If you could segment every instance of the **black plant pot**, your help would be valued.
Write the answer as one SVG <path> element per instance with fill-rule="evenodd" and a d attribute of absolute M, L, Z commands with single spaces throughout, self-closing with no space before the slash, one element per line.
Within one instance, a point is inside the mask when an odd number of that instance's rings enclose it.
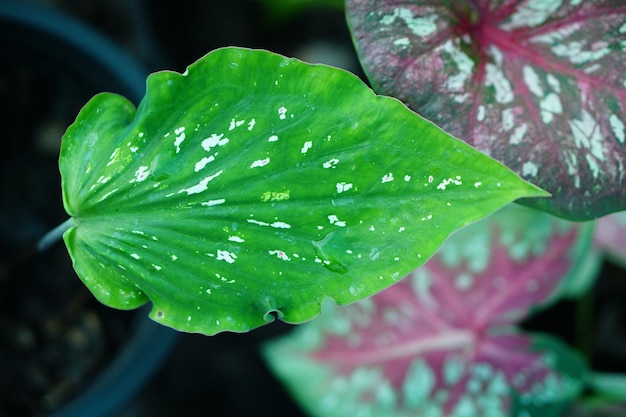
<path fill-rule="evenodd" d="M 10 2 L 0 2 L 0 119 L 2 125 L 0 178 L 0 416 L 50 415 L 56 417 L 84 416 L 101 417 L 114 415 L 138 390 L 165 357 L 177 334 L 150 321 L 144 308 L 135 313 L 113 310 L 99 304 L 74 274 L 69 257 L 61 243 L 44 253 L 37 253 L 34 248 L 40 236 L 67 217 L 63 210 L 57 161 L 61 135 L 86 101 L 98 91 L 117 92 L 137 103 L 144 94 L 146 71 L 107 40 L 84 25 L 57 12 Z"/>

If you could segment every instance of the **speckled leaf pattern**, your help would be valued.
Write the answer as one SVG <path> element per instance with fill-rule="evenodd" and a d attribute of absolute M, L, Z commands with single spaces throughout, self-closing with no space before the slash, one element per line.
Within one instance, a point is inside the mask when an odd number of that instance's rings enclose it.
<path fill-rule="evenodd" d="M 151 318 L 180 330 L 211 334 L 222 330 L 245 331 L 271 320 L 270 311 L 290 322 L 302 322 L 318 314 L 322 298 L 330 297 L 343 304 L 368 296 L 393 283 L 428 258 L 451 232 L 519 197 L 544 194 L 503 166 L 448 135 L 395 100 L 377 96 L 356 77 L 344 71 L 320 65 L 315 66 L 264 51 L 228 47 L 211 52 L 182 74 L 166 71 L 148 76 L 146 95 L 136 110 L 125 98 L 110 94 L 97 95 L 86 105 L 63 139 L 60 161 L 65 206 L 75 225 L 63 235 L 78 274 L 100 301 L 117 308 L 133 308 L 152 300 Z"/>
<path fill-rule="evenodd" d="M 529 204 L 569 219 L 585 220 L 626 209 L 626 2 L 611 0 L 499 0 L 447 1 L 347 0 L 348 18 L 362 64 L 376 91 L 396 97 L 449 132 L 504 163 L 526 179 L 551 192 L 554 198 L 529 200 Z"/>
<path fill-rule="evenodd" d="M 326 417 L 371 416 L 435 416 L 439 417 L 504 416 L 550 417 L 578 395 L 583 384 L 586 370 L 579 356 L 561 343 L 545 335 L 521 333 L 515 326 L 530 310 L 551 301 L 573 275 L 580 256 L 588 251 L 591 238 L 591 225 L 573 224 L 534 210 L 512 206 L 460 231 L 449 239 L 431 260 L 403 280 L 369 299 L 344 307 L 329 306 L 319 319 L 268 345 L 266 355 L 273 368 L 313 415 Z"/>

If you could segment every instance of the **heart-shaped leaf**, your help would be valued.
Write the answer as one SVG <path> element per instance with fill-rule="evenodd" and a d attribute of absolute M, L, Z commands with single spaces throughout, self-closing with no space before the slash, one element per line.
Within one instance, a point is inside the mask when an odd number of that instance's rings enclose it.
<path fill-rule="evenodd" d="M 267 322 L 273 310 L 290 322 L 302 322 L 318 314 L 322 298 L 329 296 L 342 304 L 368 296 L 393 283 L 429 257 L 451 232 L 519 197 L 544 194 L 500 164 L 450 136 L 406 108 L 399 101 L 374 95 L 358 78 L 342 70 L 308 64 L 264 51 L 229 48 L 213 51 L 183 73 L 159 72 L 147 79 L 147 93 L 137 110 L 124 98 L 109 94 L 98 95 L 86 105 L 63 139 L 60 161 L 65 206 L 74 225 L 63 235 L 78 274 L 100 301 L 116 308 L 134 308 L 150 300 L 154 303 L 151 318 L 181 330 L 211 334 L 223 330 L 244 331 Z"/>
<path fill-rule="evenodd" d="M 612 0 L 561 1 L 524 0 L 518 1 L 433 1 L 347 0 L 348 18 L 362 64 L 376 90 L 398 98 L 449 132 L 504 163 L 525 178 L 551 192 L 554 199 L 529 200 L 529 204 L 570 219 L 586 220 L 626 208 L 625 174 L 626 160 L 626 4 Z"/>
<path fill-rule="evenodd" d="M 528 314 L 529 309 L 546 303 L 555 296 L 576 267 L 578 257 L 589 248 L 591 225 L 575 225 L 542 213 L 519 207 L 510 207 L 460 231 L 449 239 L 432 259 L 405 279 L 367 300 L 345 307 L 329 307 L 319 319 L 268 345 L 266 354 L 273 368 L 313 415 L 338 417 L 359 415 L 390 416 L 552 416 L 577 396 L 583 386 L 586 369 L 579 356 L 557 341 L 542 335 L 527 335 L 516 330 L 514 324 Z"/>

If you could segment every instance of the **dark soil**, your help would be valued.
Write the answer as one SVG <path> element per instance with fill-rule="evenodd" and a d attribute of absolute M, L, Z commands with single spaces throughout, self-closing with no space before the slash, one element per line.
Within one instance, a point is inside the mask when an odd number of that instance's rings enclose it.
<path fill-rule="evenodd" d="M 129 330 L 128 313 L 111 310 L 99 304 L 73 272 L 70 259 L 61 242 L 45 253 L 37 253 L 34 248 L 37 241 L 46 231 L 65 220 L 60 191 L 60 179 L 57 162 L 61 136 L 80 108 L 99 87 L 86 84 L 77 76 L 53 61 L 33 57 L 26 48 L 4 41 L 0 50 L 0 124 L 2 128 L 0 162 L 0 391 L 0 416 L 30 416 L 54 409 L 76 393 L 94 373 L 103 367 L 114 354 Z"/>

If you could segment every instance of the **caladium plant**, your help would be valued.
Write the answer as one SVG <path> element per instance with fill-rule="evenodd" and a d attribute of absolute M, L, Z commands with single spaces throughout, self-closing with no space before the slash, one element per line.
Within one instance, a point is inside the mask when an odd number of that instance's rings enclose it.
<path fill-rule="evenodd" d="M 445 417 L 478 416 L 553 416 L 578 397 L 585 384 L 587 373 L 586 364 L 576 352 L 547 335 L 522 333 L 515 325 L 534 308 L 544 305 L 566 289 L 569 281 L 576 281 L 580 263 L 593 252 L 589 250 L 592 224 L 574 224 L 537 211 L 511 206 L 457 233 L 448 240 L 434 257 L 404 280 L 369 299 L 346 307 L 329 306 L 321 318 L 268 345 L 265 353 L 274 369 L 312 414 L 318 416 L 434 416 Z"/>
<path fill-rule="evenodd" d="M 376 91 L 396 97 L 449 132 L 504 163 L 525 178 L 551 192 L 554 198 L 530 201 L 532 205 L 569 219 L 586 220 L 626 208 L 625 176 L 626 154 L 626 3 L 612 0 L 587 0 L 583 1 L 545 0 L 495 1 L 475 0 L 447 1 L 347 0 L 348 19 L 363 67 Z"/>
<path fill-rule="evenodd" d="M 268 359 L 313 414 L 328 416 L 552 416 L 577 397 L 587 383 L 607 386 L 613 394 L 625 379 L 593 378 L 577 353 L 547 335 L 522 333 L 516 325 L 530 310 L 589 288 L 598 250 L 589 250 L 591 225 L 575 225 L 538 212 L 512 207 L 455 234 L 426 266 L 416 271 L 450 234 L 518 198 L 547 195 L 494 160 L 458 140 L 389 97 L 376 96 L 360 80 L 342 70 L 308 64 L 263 51 L 226 47 L 208 54 L 181 74 L 165 71 L 149 76 L 146 96 L 137 109 L 122 97 L 102 93 L 88 103 L 64 136 L 60 162 L 65 207 L 71 219 L 60 227 L 79 276 L 101 302 L 116 308 L 135 308 L 151 300 L 154 320 L 183 331 L 211 334 L 226 330 L 245 331 L 270 321 L 273 313 L 294 324 L 316 316 L 325 298 L 344 304 L 371 296 L 409 274 L 405 279 L 371 298 L 341 309 L 330 301 L 323 317 L 267 349 Z M 526 178 L 550 189 L 556 201 L 529 203 L 564 217 L 587 220 L 623 208 L 624 76 L 616 70 L 624 60 L 624 7 L 609 1 L 425 2 L 348 0 L 348 14 L 359 52 L 374 88 L 398 97 L 457 136 L 509 165 Z M 619 237 L 596 239 L 596 249 L 610 247 Z"/>
<path fill-rule="evenodd" d="M 77 274 L 103 304 L 128 310 L 152 301 L 151 317 L 158 322 L 185 331 L 212 334 L 225 330 L 245 331 L 271 321 L 273 311 L 287 322 L 302 322 L 318 315 L 321 301 L 328 296 L 341 304 L 361 299 L 387 287 L 427 260 L 450 233 L 518 198 L 547 195 L 493 159 L 483 155 L 417 115 L 395 99 L 375 95 L 361 80 L 345 71 L 321 65 L 311 65 L 264 51 L 225 47 L 210 53 L 181 73 L 165 71 L 148 76 L 146 96 L 137 109 L 125 98 L 111 94 L 98 94 L 82 110 L 63 138 L 60 160 L 64 206 L 71 217 L 62 230 Z"/>

